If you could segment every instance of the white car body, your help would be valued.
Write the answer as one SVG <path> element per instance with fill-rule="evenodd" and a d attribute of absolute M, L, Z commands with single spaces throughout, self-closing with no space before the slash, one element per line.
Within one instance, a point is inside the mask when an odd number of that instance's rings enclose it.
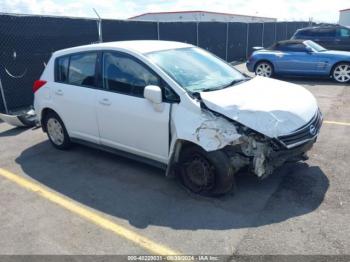
<path fill-rule="evenodd" d="M 89 45 L 71 48 L 54 52 L 40 79 L 45 80 L 47 84 L 35 92 L 34 108 L 40 124 L 45 109 L 53 110 L 60 116 L 71 138 L 118 150 L 159 163 L 169 169 L 177 160 L 183 142 L 189 142 L 199 146 L 208 152 L 222 149 L 228 146 L 242 145 L 242 150 L 249 159 L 255 174 L 262 177 L 271 172 L 264 162 L 270 149 L 264 142 L 257 141 L 255 137 L 244 133 L 244 130 L 253 130 L 271 140 L 279 140 L 279 137 L 287 136 L 299 129 L 306 127 L 315 117 L 322 122 L 316 101 L 312 94 L 301 86 L 276 80 L 259 77 L 221 90 L 209 92 L 200 92 L 201 99 L 197 99 L 192 96 L 145 54 L 163 50 L 194 47 L 188 44 L 165 41 L 124 41 Z M 66 55 L 90 51 L 108 51 L 112 50 L 130 55 L 152 69 L 179 97 L 180 101 L 176 103 L 155 103 L 143 97 L 137 97 L 120 94 L 97 88 L 88 88 L 55 82 L 54 71 L 55 59 Z M 284 145 L 284 153 L 310 141 L 315 142 L 321 123 L 311 136 L 292 144 Z M 248 164 L 241 160 L 240 165 Z M 284 157 L 282 162 L 289 158 Z"/>

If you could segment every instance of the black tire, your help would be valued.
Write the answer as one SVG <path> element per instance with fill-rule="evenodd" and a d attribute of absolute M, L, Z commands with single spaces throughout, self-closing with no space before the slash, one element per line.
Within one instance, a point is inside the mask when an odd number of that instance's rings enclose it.
<path fill-rule="evenodd" d="M 235 188 L 235 181 L 233 168 L 230 165 L 227 155 L 223 152 L 218 150 L 218 151 L 207 152 L 198 146 L 188 146 L 181 151 L 179 169 L 182 183 L 186 188 L 195 193 L 207 196 L 217 196 L 222 195 L 230 191 L 233 192 Z"/>
<path fill-rule="evenodd" d="M 344 63 L 346 62 L 342 63 L 336 64 L 332 70 L 331 75 L 334 81 L 338 82 L 339 83 L 345 84 L 346 83 L 350 83 L 350 63 Z M 345 67 L 348 73 L 345 73 L 344 71 L 344 75 L 341 75 L 341 72 L 337 70 L 345 70 Z"/>
<path fill-rule="evenodd" d="M 267 77 L 273 77 L 274 73 L 274 68 L 272 64 L 270 62 L 266 61 L 261 61 L 256 64 L 254 69 L 255 75 L 257 75 Z M 258 71 L 261 69 L 262 70 L 264 69 L 260 67 L 264 67 L 265 69 L 270 71 L 262 72 Z"/>
<path fill-rule="evenodd" d="M 47 113 L 47 114 L 44 121 L 46 131 L 49 139 L 52 145 L 56 148 L 60 150 L 65 150 L 70 148 L 72 143 L 66 129 L 64 124 L 60 117 L 54 112 L 50 111 L 52 112 Z M 50 124 L 52 120 L 55 123 L 59 123 L 60 127 L 61 126 L 62 142 L 60 141 L 55 141 L 55 139 L 52 134 L 50 134 L 51 131 L 49 129 L 49 122 Z"/>

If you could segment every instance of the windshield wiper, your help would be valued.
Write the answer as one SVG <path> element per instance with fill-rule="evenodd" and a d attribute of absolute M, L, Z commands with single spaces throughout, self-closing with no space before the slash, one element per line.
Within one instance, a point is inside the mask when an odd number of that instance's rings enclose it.
<path fill-rule="evenodd" d="M 194 92 L 199 92 L 197 91 L 203 92 L 207 92 L 220 90 L 226 88 L 227 88 L 236 84 L 250 80 L 250 78 L 246 77 L 248 78 L 236 79 L 230 82 L 229 83 L 222 86 L 208 88 L 200 89 L 196 89 L 192 91 Z"/>
<path fill-rule="evenodd" d="M 243 82 L 250 80 L 250 78 L 244 78 L 240 79 L 236 79 L 225 85 L 218 88 L 218 89 L 222 89 L 227 88 L 229 87 L 237 84 Z"/>

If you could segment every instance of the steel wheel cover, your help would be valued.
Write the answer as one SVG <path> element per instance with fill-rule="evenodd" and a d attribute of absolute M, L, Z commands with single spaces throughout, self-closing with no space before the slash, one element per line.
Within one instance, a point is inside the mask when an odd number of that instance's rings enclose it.
<path fill-rule="evenodd" d="M 59 146 L 60 145 L 62 145 L 64 141 L 64 134 L 62 126 L 58 120 L 54 118 L 50 118 L 47 123 L 47 131 L 50 138 L 53 143 Z"/>
<path fill-rule="evenodd" d="M 187 176 L 188 179 L 191 184 L 191 187 L 197 191 L 205 190 L 209 190 L 213 188 L 215 184 L 215 172 L 214 168 L 209 162 L 209 161 L 199 154 L 195 154 L 192 161 L 190 161 L 185 164 L 185 168 Z"/>

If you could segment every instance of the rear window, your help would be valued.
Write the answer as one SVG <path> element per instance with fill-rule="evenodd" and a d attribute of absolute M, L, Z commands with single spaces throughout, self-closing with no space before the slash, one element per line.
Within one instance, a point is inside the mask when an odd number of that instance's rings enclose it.
<path fill-rule="evenodd" d="M 308 37 L 313 35 L 312 31 L 310 30 L 300 30 L 302 31 L 298 31 L 296 34 L 297 37 Z"/>
<path fill-rule="evenodd" d="M 59 82 L 66 82 L 68 77 L 68 70 L 69 60 L 69 56 L 65 56 L 67 57 L 61 57 L 56 60 L 56 81 Z"/>

